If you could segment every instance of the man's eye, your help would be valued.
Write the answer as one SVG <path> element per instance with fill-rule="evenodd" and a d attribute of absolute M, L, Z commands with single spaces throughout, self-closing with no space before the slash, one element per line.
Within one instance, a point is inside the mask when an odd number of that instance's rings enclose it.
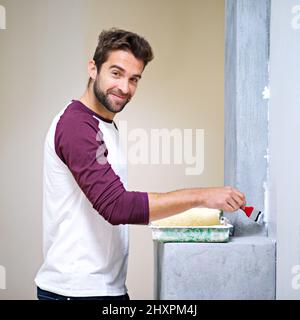
<path fill-rule="evenodd" d="M 120 76 L 120 73 L 118 71 L 114 71 L 111 73 L 115 76 Z"/>
<path fill-rule="evenodd" d="M 138 83 L 138 79 L 136 78 L 132 78 L 131 81 L 136 84 Z"/>

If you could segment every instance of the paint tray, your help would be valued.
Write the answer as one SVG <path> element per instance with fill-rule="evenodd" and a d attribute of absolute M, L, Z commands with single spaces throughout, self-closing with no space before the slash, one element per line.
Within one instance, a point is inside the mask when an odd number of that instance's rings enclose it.
<path fill-rule="evenodd" d="M 233 226 L 227 222 L 219 225 L 205 226 L 159 226 L 149 225 L 152 230 L 152 236 L 153 240 L 161 242 L 202 242 L 207 243 L 214 242 L 228 242 L 229 238 L 232 233 Z"/>

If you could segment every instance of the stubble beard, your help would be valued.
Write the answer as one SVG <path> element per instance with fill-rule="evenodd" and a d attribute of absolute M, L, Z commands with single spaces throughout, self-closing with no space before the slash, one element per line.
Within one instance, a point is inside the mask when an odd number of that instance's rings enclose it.
<path fill-rule="evenodd" d="M 93 88 L 94 94 L 97 99 L 101 105 L 102 105 L 109 111 L 113 113 L 118 113 L 122 111 L 126 105 L 130 100 L 130 98 L 129 96 L 123 104 L 116 104 L 110 101 L 109 97 L 110 91 L 109 91 L 106 93 L 101 90 L 98 82 L 98 78 L 96 78 L 95 83 L 94 81 Z"/>

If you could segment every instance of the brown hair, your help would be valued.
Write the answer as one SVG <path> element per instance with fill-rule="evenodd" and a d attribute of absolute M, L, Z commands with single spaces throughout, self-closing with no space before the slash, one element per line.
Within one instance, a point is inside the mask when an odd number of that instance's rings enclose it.
<path fill-rule="evenodd" d="M 144 67 L 154 58 L 153 54 L 152 49 L 149 43 L 144 38 L 140 36 L 135 33 L 127 31 L 121 29 L 111 28 L 112 29 L 102 31 L 98 38 L 98 44 L 93 57 L 97 68 L 98 74 L 103 63 L 107 61 L 110 52 L 116 50 L 125 50 L 129 51 L 138 59 L 144 61 Z M 88 84 L 89 85 L 91 81 L 90 77 Z"/>

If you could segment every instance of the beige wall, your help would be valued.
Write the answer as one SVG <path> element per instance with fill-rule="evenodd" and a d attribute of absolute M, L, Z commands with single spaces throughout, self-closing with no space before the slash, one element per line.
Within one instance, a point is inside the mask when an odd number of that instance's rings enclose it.
<path fill-rule="evenodd" d="M 205 164 L 203 174 L 196 176 L 186 176 L 184 170 L 186 165 L 168 165 L 160 164 L 134 165 L 129 163 L 129 189 L 158 192 L 190 187 L 223 185 L 223 108 L 224 4 L 222 0 L 153 1 L 129 0 L 94 1 L 90 0 L 52 0 L 34 1 L 2 0 L 1 4 L 6 8 L 7 20 L 7 30 L 0 30 L 0 106 L 1 110 L 0 125 L 1 156 L 0 223 L 0 265 L 5 266 L 7 278 L 5 291 L 0 289 L 0 299 L 35 299 L 34 276 L 42 261 L 41 243 L 42 239 L 41 221 L 42 189 L 42 154 L 44 137 L 53 116 L 72 98 L 79 98 L 86 84 L 86 62 L 93 54 L 98 33 L 103 29 L 114 26 L 132 30 L 146 37 L 154 48 L 155 58 L 146 69 L 135 97 L 123 113 L 116 117 L 116 121 L 128 120 L 128 131 L 137 128 L 143 128 L 150 134 L 151 129 L 200 129 L 205 129 Z M 151 233 L 147 226 L 131 226 L 129 267 L 127 285 L 132 299 L 151 299 L 153 295 L 153 249 Z"/>

